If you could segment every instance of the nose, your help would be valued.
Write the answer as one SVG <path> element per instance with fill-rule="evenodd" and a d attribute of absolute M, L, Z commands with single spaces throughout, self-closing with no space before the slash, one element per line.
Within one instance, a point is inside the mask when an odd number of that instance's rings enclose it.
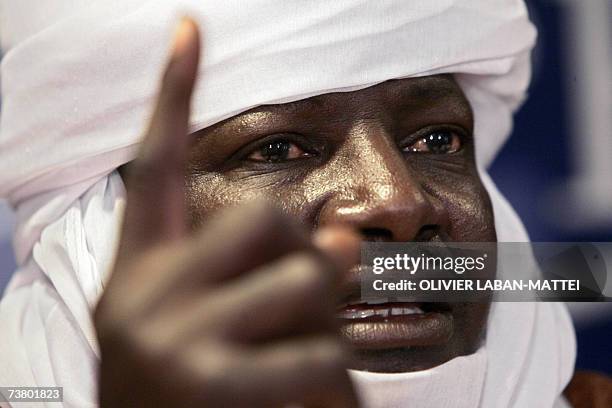
<path fill-rule="evenodd" d="M 353 146 L 350 155 L 344 154 L 343 169 L 337 168 L 346 175 L 342 186 L 337 186 L 336 192 L 332 193 L 322 207 L 319 216 L 319 225 L 342 224 L 359 231 L 365 240 L 406 242 L 411 241 L 424 241 L 432 239 L 438 235 L 446 228 L 448 217 L 446 209 L 441 200 L 426 192 L 419 180 L 419 176 L 406 161 L 411 159 L 406 157 L 389 138 L 369 138 L 361 141 L 360 146 Z"/>

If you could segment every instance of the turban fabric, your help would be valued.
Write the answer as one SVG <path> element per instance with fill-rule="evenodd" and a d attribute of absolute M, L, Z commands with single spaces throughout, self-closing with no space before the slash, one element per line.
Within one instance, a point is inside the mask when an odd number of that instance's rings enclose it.
<path fill-rule="evenodd" d="M 80 2 L 75 0 L 0 0 L 0 39 L 3 52 L 0 75 L 2 95 L 0 123 L 0 196 L 8 199 L 18 215 L 14 243 L 18 268 L 0 304 L 0 385 L 64 386 L 65 406 L 86 407 L 96 405 L 96 369 L 99 356 L 91 315 L 112 263 L 125 196 L 124 186 L 115 168 L 134 158 L 150 114 L 168 49 L 170 34 L 179 16 L 187 14 L 201 23 L 205 50 L 193 102 L 191 129 L 199 130 L 258 105 L 293 101 L 325 93 L 357 90 L 391 79 L 453 73 L 474 109 L 477 165 L 493 204 L 498 241 L 528 241 L 523 224 L 487 174 L 487 169 L 511 131 L 513 114 L 523 101 L 530 78 L 530 52 L 537 36 L 522 0 L 280 0 L 173 0 L 112 0 Z M 362 396 L 370 406 L 522 407 L 553 406 L 572 375 L 575 352 L 574 331 L 564 306 L 554 303 L 495 303 L 490 314 L 484 344 L 476 354 L 455 359 L 434 369 L 404 374 L 351 373 Z"/>

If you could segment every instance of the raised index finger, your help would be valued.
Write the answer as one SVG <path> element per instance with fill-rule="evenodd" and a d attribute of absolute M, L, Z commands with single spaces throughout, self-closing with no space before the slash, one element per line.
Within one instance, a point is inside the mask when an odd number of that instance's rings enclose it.
<path fill-rule="evenodd" d="M 171 55 L 165 71 L 154 112 L 138 158 L 129 166 L 127 180 L 127 201 L 120 252 L 132 256 L 135 252 L 162 241 L 180 238 L 186 231 L 184 196 L 184 172 L 189 142 L 188 135 L 188 126 L 191 94 L 196 80 L 200 45 L 197 25 L 191 19 L 183 19 L 177 28 Z"/>

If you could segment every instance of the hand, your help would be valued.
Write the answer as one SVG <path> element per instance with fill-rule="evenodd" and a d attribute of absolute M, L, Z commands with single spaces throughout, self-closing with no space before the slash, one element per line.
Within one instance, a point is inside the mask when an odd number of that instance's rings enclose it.
<path fill-rule="evenodd" d="M 191 234 L 187 227 L 184 199 L 184 167 L 189 146 L 188 125 L 191 93 L 196 79 L 199 48 L 198 29 L 192 21 L 184 20 L 178 28 L 172 55 L 165 72 L 155 111 L 140 155 L 131 166 L 128 181 L 128 197 L 121 239 L 113 272 L 94 316 L 101 352 L 99 390 L 101 407 L 141 407 L 161 406 L 184 407 L 280 407 L 292 403 L 308 406 L 357 407 L 357 401 L 346 371 L 347 359 L 338 337 L 334 316 L 334 287 L 344 269 L 357 261 L 358 238 L 345 230 L 331 229 L 318 231 L 313 239 L 282 213 L 263 203 L 252 203 L 243 207 L 226 210 L 208 222 L 203 230 Z"/>

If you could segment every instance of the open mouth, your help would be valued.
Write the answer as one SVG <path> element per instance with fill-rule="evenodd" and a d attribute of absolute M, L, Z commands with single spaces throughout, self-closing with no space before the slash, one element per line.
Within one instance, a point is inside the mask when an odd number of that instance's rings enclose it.
<path fill-rule="evenodd" d="M 454 329 L 452 311 L 450 305 L 445 303 L 382 302 L 367 302 L 355 300 L 339 304 L 336 315 L 340 322 L 341 332 L 346 341 L 357 349 L 382 349 L 401 348 L 421 346 L 441 346 L 446 344 L 452 336 Z"/>
<path fill-rule="evenodd" d="M 426 312 L 422 309 L 422 304 L 416 303 L 407 303 L 395 302 L 391 303 L 383 302 L 371 302 L 360 301 L 340 306 L 336 315 L 338 318 L 347 320 L 366 319 L 377 320 L 388 318 L 392 316 L 422 315 Z"/>

